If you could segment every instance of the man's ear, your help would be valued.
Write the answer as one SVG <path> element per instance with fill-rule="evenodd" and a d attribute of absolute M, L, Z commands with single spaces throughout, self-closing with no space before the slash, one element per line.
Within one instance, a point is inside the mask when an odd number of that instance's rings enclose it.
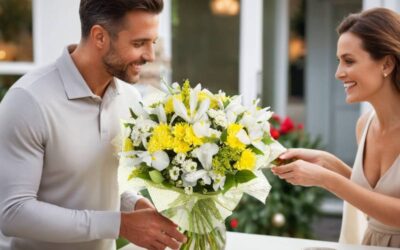
<path fill-rule="evenodd" d="M 105 29 L 100 25 L 93 25 L 90 31 L 90 37 L 93 42 L 98 49 L 102 49 L 107 48 L 109 44 L 110 38 L 108 31 Z"/>

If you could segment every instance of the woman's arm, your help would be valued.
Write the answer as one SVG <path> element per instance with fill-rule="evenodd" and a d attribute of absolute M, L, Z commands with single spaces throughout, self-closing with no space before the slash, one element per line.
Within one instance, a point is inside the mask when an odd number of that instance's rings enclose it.
<path fill-rule="evenodd" d="M 393 226 L 400 227 L 400 217 L 398 216 L 400 213 L 400 199 L 395 198 L 370 191 L 352 182 L 344 176 L 335 172 L 315 164 L 301 160 L 297 160 L 297 161 L 281 166 L 273 168 L 272 172 L 293 185 L 312 186 L 316 186 L 321 187 L 333 193 L 342 199 L 348 202 L 370 216 L 388 225 Z"/>

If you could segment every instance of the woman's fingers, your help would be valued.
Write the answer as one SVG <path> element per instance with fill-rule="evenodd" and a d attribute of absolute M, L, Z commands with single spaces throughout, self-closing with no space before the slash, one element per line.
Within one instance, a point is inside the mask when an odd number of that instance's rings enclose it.
<path fill-rule="evenodd" d="M 297 157 L 301 154 L 302 150 L 303 149 L 297 148 L 291 148 L 293 149 L 289 149 L 280 155 L 279 158 L 283 160 L 289 159 Z"/>

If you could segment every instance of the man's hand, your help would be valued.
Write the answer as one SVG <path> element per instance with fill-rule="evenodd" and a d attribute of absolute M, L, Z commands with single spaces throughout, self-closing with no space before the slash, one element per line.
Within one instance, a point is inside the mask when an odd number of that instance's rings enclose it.
<path fill-rule="evenodd" d="M 120 236 L 141 247 L 153 250 L 159 250 L 168 247 L 172 249 L 179 249 L 181 243 L 186 242 L 186 237 L 177 230 L 177 225 L 157 212 L 154 208 L 141 208 L 142 206 L 149 206 L 143 201 L 135 206 L 136 211 L 129 213 L 121 213 L 121 217 Z"/>
<path fill-rule="evenodd" d="M 153 204 L 146 198 L 142 198 L 138 200 L 136 201 L 138 202 L 136 202 L 134 210 L 147 209 L 152 209 L 156 210 Z"/>

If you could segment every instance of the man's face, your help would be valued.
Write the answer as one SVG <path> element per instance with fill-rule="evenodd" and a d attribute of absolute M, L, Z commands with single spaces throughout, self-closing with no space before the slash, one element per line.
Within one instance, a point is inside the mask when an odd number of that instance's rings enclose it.
<path fill-rule="evenodd" d="M 142 65 L 148 62 L 154 61 L 155 57 L 154 52 L 154 45 L 158 36 L 158 15 L 142 11 L 132 11 L 125 16 L 124 21 L 124 25 L 115 38 L 111 38 L 110 43 L 110 47 L 102 59 L 106 70 L 109 74 L 129 83 L 136 83 L 139 79 L 139 75 Z"/>

